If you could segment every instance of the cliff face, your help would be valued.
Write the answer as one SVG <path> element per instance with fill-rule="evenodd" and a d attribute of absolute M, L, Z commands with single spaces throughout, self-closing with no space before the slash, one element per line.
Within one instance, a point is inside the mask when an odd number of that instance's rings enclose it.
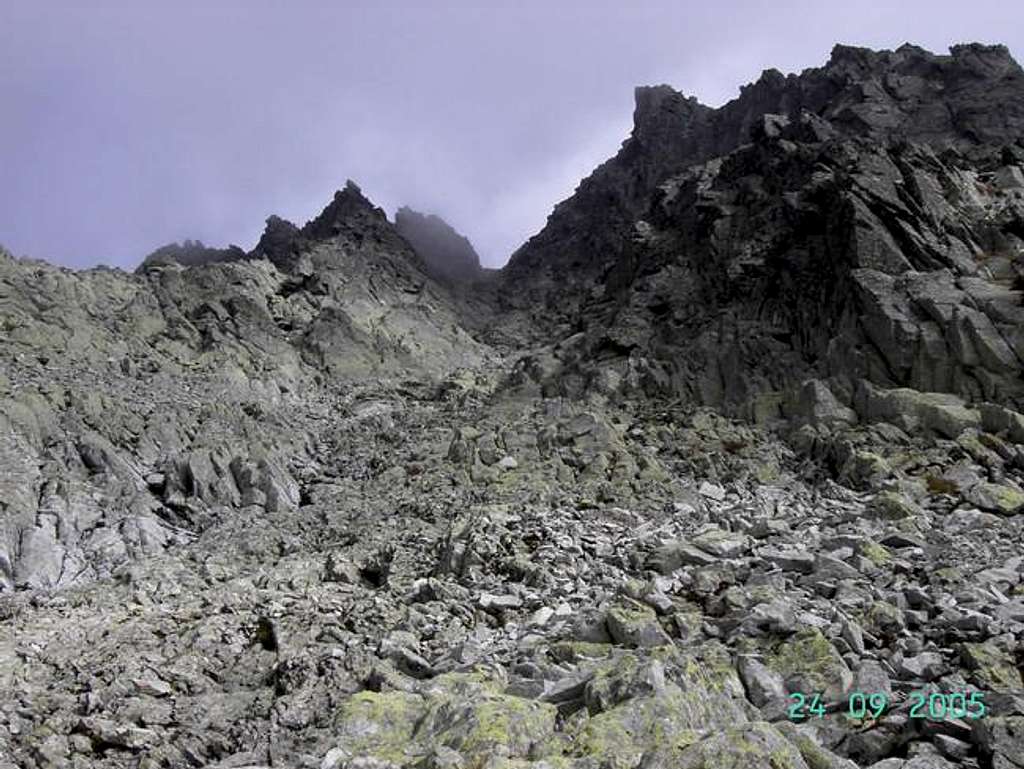
<path fill-rule="evenodd" d="M 471 281 L 479 277 L 482 270 L 479 257 L 469 240 L 460 234 L 439 216 L 422 214 L 407 207 L 402 207 L 396 212 L 395 229 L 403 236 L 422 259 L 431 273 L 442 279 L 459 282 Z"/>
<path fill-rule="evenodd" d="M 596 170 L 571 198 L 557 206 L 545 229 L 515 254 L 505 276 L 510 316 L 540 336 L 584 334 L 548 373 L 547 387 L 573 370 L 572 382 L 623 380 L 754 415 L 775 412 L 792 386 L 809 377 L 830 378 L 851 405 L 859 382 L 957 393 L 970 398 L 1022 403 L 1019 271 L 1024 232 L 1021 184 L 1024 154 L 1024 74 L 1004 47 L 957 46 L 945 57 L 908 46 L 886 53 L 837 46 L 826 66 L 787 77 L 771 70 L 718 111 L 702 108 L 665 87 L 638 90 L 634 133 L 617 156 Z"/>

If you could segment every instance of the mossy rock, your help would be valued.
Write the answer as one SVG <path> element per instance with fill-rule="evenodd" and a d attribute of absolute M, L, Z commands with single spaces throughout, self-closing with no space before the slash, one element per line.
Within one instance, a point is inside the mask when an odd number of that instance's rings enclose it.
<path fill-rule="evenodd" d="M 887 520 L 898 520 L 920 516 L 923 512 L 920 507 L 897 492 L 883 491 L 876 495 L 867 508 L 868 514 L 876 518 Z"/>
<path fill-rule="evenodd" d="M 716 732 L 704 739 L 686 748 L 681 752 L 677 761 L 663 761 L 651 765 L 671 766 L 675 769 L 810 769 L 799 750 L 788 741 L 776 728 L 765 722 L 756 722 Z"/>
<path fill-rule="evenodd" d="M 646 605 L 620 595 L 608 609 L 606 615 L 606 623 L 609 634 L 617 643 L 632 647 L 655 647 L 671 643 L 671 639 L 663 629 L 654 610 Z"/>
<path fill-rule="evenodd" d="M 605 662 L 596 669 L 585 691 L 584 699 L 592 715 L 581 740 L 592 747 L 616 734 L 632 748 L 654 747 L 655 741 L 669 739 L 658 731 L 658 723 L 671 725 L 673 729 L 695 731 L 725 727 L 746 721 L 748 712 L 742 685 L 724 647 L 722 659 L 716 658 L 709 649 L 705 659 L 698 659 L 673 647 L 662 647 L 645 654 L 626 654 Z"/>
<path fill-rule="evenodd" d="M 861 489 L 871 487 L 892 474 L 892 467 L 883 457 L 875 453 L 866 451 L 856 451 L 843 465 L 840 472 L 840 481 Z"/>
<path fill-rule="evenodd" d="M 418 728 L 418 736 L 431 744 L 441 744 L 461 754 L 468 761 L 467 766 L 474 766 L 492 756 L 515 758 L 538 757 L 553 752 L 555 724 L 558 709 L 550 704 L 507 695 L 491 695 L 478 700 L 455 698 L 439 703 L 432 707 Z"/>
<path fill-rule="evenodd" d="M 399 691 L 380 693 L 366 691 L 357 693 L 343 703 L 335 719 L 334 733 L 338 742 L 350 756 L 368 756 L 400 764 L 410 759 L 416 753 L 412 741 L 417 724 L 426 712 L 426 702 L 422 696 Z"/>
<path fill-rule="evenodd" d="M 991 644 L 985 643 L 963 643 L 960 648 L 960 657 L 965 667 L 971 671 L 971 677 L 975 684 L 981 688 L 996 691 L 1019 691 L 1024 688 L 1021 673 L 1015 665 L 1010 656 Z"/>
<path fill-rule="evenodd" d="M 766 666 L 772 671 L 782 675 L 791 691 L 799 691 L 805 694 L 822 693 L 827 700 L 839 699 L 852 683 L 852 673 L 830 641 L 817 628 L 809 628 L 801 631 L 779 644 L 773 652 L 766 657 Z"/>
<path fill-rule="evenodd" d="M 930 581 L 938 585 L 948 586 L 963 582 L 964 576 L 960 569 L 956 567 L 942 567 L 932 572 Z"/>
<path fill-rule="evenodd" d="M 998 463 L 1000 459 L 999 455 L 990 448 L 980 439 L 980 434 L 973 432 L 965 432 L 956 439 L 956 443 L 978 463 L 988 467 Z"/>
<path fill-rule="evenodd" d="M 606 658 L 615 651 L 615 647 L 607 643 L 597 643 L 585 641 L 560 641 L 548 646 L 548 653 L 555 661 L 570 663 L 579 663 L 585 661 Z"/>
<path fill-rule="evenodd" d="M 775 482 L 780 478 L 781 470 L 778 461 L 771 459 L 763 462 L 758 461 L 754 463 L 753 474 L 756 480 L 762 484 L 771 484 Z"/>
<path fill-rule="evenodd" d="M 971 487 L 964 495 L 967 500 L 984 510 L 1001 515 L 1014 515 L 1024 510 L 1024 492 L 1007 485 L 988 482 L 982 482 Z"/>
<path fill-rule="evenodd" d="M 696 659 L 688 655 L 683 655 L 688 661 L 685 671 L 688 677 L 679 681 L 681 686 L 685 689 L 697 684 L 704 686 L 714 691 L 726 694 L 746 704 L 745 689 L 737 672 L 733 655 L 726 646 L 717 641 L 709 641 L 693 649 Z"/>
<path fill-rule="evenodd" d="M 874 601 L 863 617 L 864 625 L 872 634 L 885 638 L 895 638 L 905 627 L 905 621 L 901 610 L 892 604 L 882 601 Z"/>
<path fill-rule="evenodd" d="M 870 561 L 876 566 L 881 567 L 892 561 L 892 555 L 890 550 L 884 546 L 871 540 L 866 540 L 858 544 L 856 549 L 859 554 Z"/>
<path fill-rule="evenodd" d="M 682 749 L 697 741 L 708 726 L 702 719 L 703 697 L 700 692 L 684 692 L 673 684 L 668 684 L 664 692 L 653 696 L 630 699 L 607 711 L 590 718 L 580 734 L 573 749 L 575 756 L 598 758 L 607 769 L 633 769 L 645 754 L 654 751 L 678 755 Z"/>
<path fill-rule="evenodd" d="M 779 732 L 788 739 L 793 746 L 797 748 L 809 769 L 857 769 L 856 765 L 851 760 L 839 757 L 823 747 L 797 724 L 789 722 L 783 722 L 775 725 Z"/>
<path fill-rule="evenodd" d="M 611 708 L 621 701 L 633 697 L 646 695 L 653 692 L 656 679 L 664 680 L 664 666 L 646 659 L 642 660 L 636 654 L 629 653 L 619 655 L 595 667 L 590 680 L 585 687 L 584 700 L 591 713 L 598 713 Z"/>
<path fill-rule="evenodd" d="M 502 694 L 503 681 L 481 671 L 471 673 L 447 674 L 433 679 L 422 695 L 398 691 L 382 693 L 360 692 L 342 704 L 335 722 L 335 735 L 343 758 L 367 757 L 400 765 L 414 763 L 438 745 L 456 751 L 465 760 L 464 769 L 482 766 L 492 758 L 539 758 L 560 753 L 555 737 L 556 707 L 550 704 Z"/>

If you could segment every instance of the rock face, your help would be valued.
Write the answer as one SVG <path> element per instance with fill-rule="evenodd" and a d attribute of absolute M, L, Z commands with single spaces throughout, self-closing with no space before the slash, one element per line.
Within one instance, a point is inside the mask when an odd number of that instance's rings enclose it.
<path fill-rule="evenodd" d="M 573 197 L 557 206 L 544 230 L 516 252 L 504 276 L 510 314 L 540 339 L 586 332 L 548 377 L 566 384 L 612 378 L 761 417 L 769 401 L 780 403 L 806 378 L 830 379 L 836 394 L 850 407 L 858 380 L 1021 405 L 1021 254 L 1024 249 L 1024 74 L 1003 47 L 955 46 L 949 56 L 936 56 L 910 46 L 883 53 L 837 46 L 827 66 L 787 77 L 770 70 L 722 109 L 708 110 L 663 86 L 638 90 L 634 132 L 619 154 L 584 181 Z"/>
<path fill-rule="evenodd" d="M 468 239 L 458 233 L 442 219 L 435 215 L 425 215 L 403 206 L 396 213 L 395 228 L 409 243 L 426 264 L 429 271 L 437 277 L 457 281 L 470 281 L 480 276 L 481 268 L 479 257 Z"/>
<path fill-rule="evenodd" d="M 403 209 L 394 225 L 351 182 L 303 227 L 272 216 L 252 252 L 187 244 L 159 249 L 133 274 L 103 268 L 78 272 L 0 255 L 0 769 L 215 767 L 613 769 L 1021 767 L 1024 726 L 1024 442 L 1020 265 L 1024 234 L 1024 76 L 1003 48 L 969 45 L 939 57 L 908 45 L 892 53 L 838 47 L 825 67 L 786 77 L 772 70 L 716 111 L 663 86 L 638 89 L 634 132 L 619 154 L 595 171 L 497 277 L 481 270 L 471 246 L 444 223 Z M 971 713 L 918 719 L 914 694 L 985 704 Z M 877 715 L 849 713 L 851 693 L 884 695 L 888 705 Z"/>

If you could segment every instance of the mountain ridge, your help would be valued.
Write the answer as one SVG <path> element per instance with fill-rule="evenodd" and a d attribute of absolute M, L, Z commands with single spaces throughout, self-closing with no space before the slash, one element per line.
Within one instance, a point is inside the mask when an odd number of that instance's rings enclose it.
<path fill-rule="evenodd" d="M 770 70 L 717 110 L 662 85 L 637 88 L 633 135 L 566 200 L 502 271 L 482 270 L 468 241 L 444 222 L 406 212 L 393 223 L 351 181 L 302 227 L 272 216 L 251 252 L 190 242 L 159 249 L 132 273 L 104 268 L 76 271 L 0 255 L 0 769 L 175 769 L 179 767 L 343 769 L 988 769 L 1018 767 L 1024 748 L 1024 77 L 1004 47 L 963 45 L 940 57 L 911 46 L 880 52 L 837 45 L 826 65 L 789 76 Z M 954 718 L 913 718 L 914 701 L 925 696 L 950 711 L 961 701 L 985 706 Z M 877 717 L 856 718 L 857 693 L 885 701 Z"/>

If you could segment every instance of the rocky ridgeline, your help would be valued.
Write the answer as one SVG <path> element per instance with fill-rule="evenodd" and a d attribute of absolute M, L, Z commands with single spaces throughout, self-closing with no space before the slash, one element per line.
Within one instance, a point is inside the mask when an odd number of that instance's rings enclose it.
<path fill-rule="evenodd" d="M 1024 236 L 1024 76 L 1003 48 L 961 45 L 942 57 L 908 46 L 891 53 L 838 47 L 825 67 L 786 77 L 771 71 L 717 111 L 662 86 L 638 90 L 635 133 L 496 275 L 481 270 L 469 244 L 443 223 L 405 211 L 393 224 L 351 183 L 302 228 L 273 216 L 253 252 L 188 243 L 155 251 L 134 274 L 102 268 L 77 273 L 0 253 L 0 768 L 121 767 L 516 769 L 923 769 L 1024 767 L 1024 445 L 1020 262 Z M 921 718 L 920 702 L 961 698 L 985 708 Z M 885 699 L 879 713 L 849 711 L 855 692 Z"/>
<path fill-rule="evenodd" d="M 422 257 L 430 272 L 436 276 L 458 282 L 471 281 L 480 277 L 482 270 L 479 257 L 469 240 L 457 232 L 441 218 L 435 215 L 424 215 L 405 206 L 396 211 L 395 228 L 410 244 L 416 253 Z"/>

